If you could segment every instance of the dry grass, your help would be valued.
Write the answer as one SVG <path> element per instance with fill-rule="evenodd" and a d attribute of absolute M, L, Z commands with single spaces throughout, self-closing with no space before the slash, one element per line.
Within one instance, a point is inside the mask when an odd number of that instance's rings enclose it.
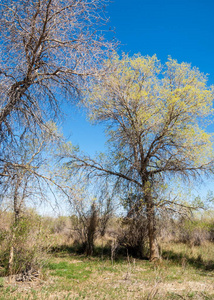
<path fill-rule="evenodd" d="M 143 299 L 147 300 L 156 299 L 184 299 L 209 300 L 214 299 L 214 276 L 213 269 L 214 244 L 208 244 L 204 246 L 190 248 L 182 244 L 166 244 L 162 246 L 164 259 L 160 262 L 152 263 L 148 261 L 124 258 L 116 261 L 112 264 L 109 258 L 102 260 L 98 257 L 88 258 L 67 253 L 58 253 L 50 256 L 49 261 L 41 276 L 38 280 L 32 282 L 18 283 L 13 280 L 10 284 L 5 277 L 0 283 L 0 299 L 71 299 Z"/>

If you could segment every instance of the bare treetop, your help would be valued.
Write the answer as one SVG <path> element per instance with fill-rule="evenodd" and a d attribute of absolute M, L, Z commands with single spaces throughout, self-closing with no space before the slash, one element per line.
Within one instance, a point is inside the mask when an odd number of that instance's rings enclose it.
<path fill-rule="evenodd" d="M 99 0 L 67 0 L 63 1 L 55 0 L 21 0 L 17 1 L 9 0 L 2 0 L 0 7 L 0 50 L 1 54 L 0 63 L 0 126 L 2 137 L 7 132 L 13 132 L 13 126 L 18 123 L 23 125 L 28 126 L 34 123 L 42 125 L 44 119 L 58 113 L 59 109 L 59 99 L 64 95 L 71 95 L 72 100 L 77 96 L 81 80 L 87 76 L 96 73 L 97 62 L 102 61 L 103 50 L 110 49 L 111 45 L 103 41 L 101 29 L 105 22 L 104 15 L 102 11 L 103 6 L 103 2 Z"/>

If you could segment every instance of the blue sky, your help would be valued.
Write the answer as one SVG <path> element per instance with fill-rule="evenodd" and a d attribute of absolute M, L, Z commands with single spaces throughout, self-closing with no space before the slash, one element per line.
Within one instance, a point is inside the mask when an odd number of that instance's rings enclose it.
<path fill-rule="evenodd" d="M 214 61 L 213 57 L 214 51 L 214 1 L 212 0 L 135 0 L 130 1 L 126 0 L 121 1 L 116 0 L 108 6 L 108 10 L 112 26 L 116 29 L 116 36 L 122 44 L 121 49 L 132 54 L 140 52 L 143 55 L 152 55 L 155 53 L 160 60 L 165 62 L 169 54 L 180 62 L 184 61 L 193 63 L 192 65 L 197 66 L 202 72 L 210 74 L 210 83 L 214 84 Z"/>
<path fill-rule="evenodd" d="M 209 74 L 209 84 L 214 84 L 214 0 L 131 0 L 114 0 L 106 7 L 107 15 L 110 19 L 108 26 L 115 30 L 114 36 L 121 42 L 120 50 L 130 54 L 140 53 L 143 55 L 151 55 L 156 54 L 163 64 L 169 55 L 181 62 L 187 62 L 199 68 L 200 71 Z M 104 151 L 105 138 L 103 126 L 93 126 L 86 121 L 84 114 L 73 107 L 69 109 L 66 107 L 67 116 L 64 125 L 64 131 L 67 136 L 69 135 L 74 144 L 79 144 L 80 148 L 92 155 L 97 151 Z"/>
<path fill-rule="evenodd" d="M 163 64 L 169 55 L 180 62 L 187 62 L 199 68 L 201 72 L 209 73 L 209 84 L 214 84 L 214 0 L 130 0 L 113 0 L 106 9 L 110 20 L 108 26 L 115 29 L 115 36 L 121 43 L 120 50 L 130 54 L 140 53 L 143 55 L 151 55 L 156 54 Z M 66 106 L 67 117 L 63 126 L 64 132 L 74 144 L 78 144 L 82 150 L 92 155 L 97 151 L 104 151 L 105 138 L 104 127 L 100 126 L 93 126 L 87 122 L 84 113 L 73 107 Z M 198 186 L 195 192 L 196 195 L 203 190 L 205 195 L 207 189 L 212 189 L 211 179 L 206 186 L 202 188 Z"/>

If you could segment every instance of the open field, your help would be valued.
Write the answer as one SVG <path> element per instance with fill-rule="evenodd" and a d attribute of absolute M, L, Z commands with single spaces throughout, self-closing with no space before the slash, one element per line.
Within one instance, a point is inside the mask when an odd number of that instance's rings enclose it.
<path fill-rule="evenodd" d="M 41 273 L 39 278 L 31 282 L 17 282 L 12 278 L 11 283 L 8 282 L 8 278 L 1 278 L 0 285 L 0 299 L 60 299 L 143 299 L 147 300 L 156 299 L 203 299 L 209 300 L 214 299 L 214 244 L 209 243 L 205 245 L 191 248 L 183 244 L 163 244 L 162 249 L 163 260 L 159 262 L 151 262 L 144 260 L 138 260 L 131 257 L 118 257 L 113 263 L 109 257 L 102 258 L 98 256 L 89 258 L 66 251 L 59 251 L 50 255 L 47 263 Z"/>

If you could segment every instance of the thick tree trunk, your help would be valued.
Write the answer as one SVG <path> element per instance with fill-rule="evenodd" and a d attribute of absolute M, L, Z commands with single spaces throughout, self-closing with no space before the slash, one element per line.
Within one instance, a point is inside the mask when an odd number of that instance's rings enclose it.
<path fill-rule="evenodd" d="M 160 259 L 159 249 L 156 237 L 155 210 L 154 202 L 152 198 L 151 189 L 151 185 L 149 181 L 143 181 L 145 182 L 144 187 L 144 194 L 146 206 L 147 222 L 148 229 L 149 245 L 149 249 L 150 253 L 149 257 L 150 261 L 156 260 Z"/>
<path fill-rule="evenodd" d="M 149 256 L 150 261 L 160 259 L 159 249 L 156 238 L 156 232 L 155 219 L 155 215 L 154 204 L 150 202 L 147 205 L 147 213 L 148 231 L 149 240 L 150 258 Z"/>

